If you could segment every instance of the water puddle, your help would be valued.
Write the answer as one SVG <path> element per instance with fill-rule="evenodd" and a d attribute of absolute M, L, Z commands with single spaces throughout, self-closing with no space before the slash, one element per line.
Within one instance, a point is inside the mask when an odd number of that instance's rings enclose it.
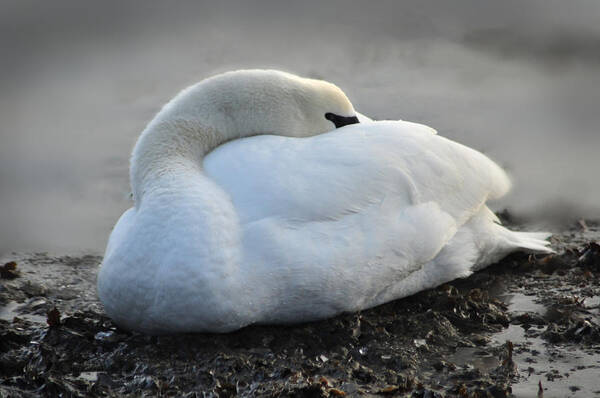
<path fill-rule="evenodd" d="M 512 385 L 513 394 L 518 397 L 537 397 L 538 383 L 542 382 L 545 396 L 558 397 L 587 397 L 600 396 L 600 383 L 598 383 L 598 377 L 600 373 L 600 352 L 586 352 L 578 348 L 566 346 L 549 345 L 539 336 L 545 330 L 546 326 L 534 327 L 526 330 L 517 325 L 510 325 L 507 329 L 492 337 L 498 344 L 509 340 L 513 342 L 515 349 L 513 353 L 513 359 L 517 365 L 520 377 L 520 381 Z"/>
<path fill-rule="evenodd" d="M 591 297 L 586 297 L 583 304 L 586 309 L 591 313 L 596 315 L 600 315 L 600 296 L 595 296 Z"/>
<path fill-rule="evenodd" d="M 499 366 L 501 362 L 499 358 L 480 348 L 472 347 L 461 347 L 457 349 L 456 353 L 449 357 L 450 362 L 460 366 L 470 365 L 479 370 L 488 373 Z"/>
<path fill-rule="evenodd" d="M 497 298 L 507 304 L 509 312 L 518 314 L 523 313 L 536 313 L 542 316 L 547 312 L 547 308 L 542 304 L 535 302 L 536 296 L 529 296 L 522 293 L 511 293 L 509 294 L 504 294 L 497 296 Z"/>
<path fill-rule="evenodd" d="M 22 309 L 30 309 L 33 303 L 19 303 L 14 301 L 10 301 L 4 306 L 0 308 L 0 319 L 5 321 L 12 322 L 15 317 L 23 319 L 33 323 L 46 324 L 46 315 L 38 315 L 30 313 L 25 313 Z"/>
<path fill-rule="evenodd" d="M 527 325 L 527 329 L 519 325 L 509 324 L 509 327 L 491 336 L 493 345 L 499 345 L 511 340 L 514 346 L 513 359 L 518 368 L 519 380 L 511 386 L 515 397 L 538 397 L 538 384 L 541 380 L 545 397 L 600 397 L 600 347 L 588 352 L 568 345 L 549 345 L 541 338 L 541 334 L 546 330 L 546 326 Z M 501 359 L 480 348 L 462 347 L 449 360 L 460 366 L 470 365 L 483 371 L 488 372 L 500 365 Z M 506 303 L 511 314 L 534 313 L 547 318 L 551 316 L 551 311 L 542 304 L 537 302 L 535 296 L 530 296 L 520 293 L 513 293 L 497 297 Z M 600 304 L 600 298 L 597 296 L 586 299 L 585 304 L 592 311 L 597 311 Z"/>
<path fill-rule="evenodd" d="M 81 372 L 78 377 L 78 379 L 84 380 L 84 381 L 92 383 L 97 381 L 99 372 L 97 371 L 90 371 L 86 372 Z"/>

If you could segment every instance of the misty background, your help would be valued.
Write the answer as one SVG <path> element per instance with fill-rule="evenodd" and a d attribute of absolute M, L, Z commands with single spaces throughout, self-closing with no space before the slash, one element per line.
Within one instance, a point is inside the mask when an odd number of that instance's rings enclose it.
<path fill-rule="evenodd" d="M 128 157 L 138 135 L 162 105 L 184 87 L 216 73 L 239 68 L 276 68 L 337 83 L 347 94 L 357 110 L 377 119 L 402 119 L 428 124 L 445 136 L 485 152 L 508 170 L 515 184 L 511 195 L 491 207 L 506 208 L 539 221 L 563 221 L 579 217 L 600 218 L 600 187 L 597 174 L 600 168 L 600 2 L 595 0 L 483 1 L 322 1 L 168 2 L 105 1 L 101 2 L 1 0 L 0 9 L 0 252 L 17 250 L 58 252 L 103 251 L 109 232 L 121 213 L 129 206 Z"/>

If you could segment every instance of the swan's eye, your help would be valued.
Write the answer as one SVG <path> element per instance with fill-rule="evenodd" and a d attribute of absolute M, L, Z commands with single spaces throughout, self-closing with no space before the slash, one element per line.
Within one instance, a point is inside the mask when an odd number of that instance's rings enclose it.
<path fill-rule="evenodd" d="M 329 113 L 325 113 L 325 118 L 331 121 L 335 124 L 336 128 L 338 128 L 351 124 L 355 124 L 360 122 L 356 116 L 347 117 L 338 115 L 331 113 L 327 112 Z"/>

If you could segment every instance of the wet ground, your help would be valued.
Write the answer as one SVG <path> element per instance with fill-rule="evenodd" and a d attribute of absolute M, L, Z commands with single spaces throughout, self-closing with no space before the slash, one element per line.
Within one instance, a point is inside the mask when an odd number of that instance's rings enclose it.
<path fill-rule="evenodd" d="M 57 257 L 46 254 L 12 254 L 0 260 L 0 397 L 59 396 L 271 396 L 332 397 L 346 396 L 463 397 L 600 397 L 600 245 L 600 225 L 580 222 L 551 238 L 556 255 L 538 257 L 515 253 L 498 264 L 471 276 L 358 314 L 347 314 L 325 321 L 292 326 L 254 326 L 226 335 L 203 334 L 151 337 L 119 329 L 104 314 L 95 294 L 95 277 L 100 256 Z"/>

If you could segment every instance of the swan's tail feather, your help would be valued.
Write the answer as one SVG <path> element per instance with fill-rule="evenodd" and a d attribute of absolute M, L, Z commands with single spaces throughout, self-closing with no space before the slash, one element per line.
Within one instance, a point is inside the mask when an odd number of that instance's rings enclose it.
<path fill-rule="evenodd" d="M 547 239 L 553 234 L 542 232 L 520 232 L 508 230 L 500 225 L 496 224 L 496 233 L 492 234 L 487 247 L 483 248 L 480 252 L 479 258 L 472 268 L 473 272 L 479 270 L 489 265 L 499 261 L 507 255 L 518 250 L 532 253 L 545 254 L 550 254 L 555 252 L 549 247 L 550 243 Z"/>
<path fill-rule="evenodd" d="M 547 239 L 553 234 L 545 232 L 518 232 L 512 231 L 512 242 L 516 247 L 530 251 L 538 253 L 553 253 L 555 251 L 548 247 L 550 243 Z"/>

